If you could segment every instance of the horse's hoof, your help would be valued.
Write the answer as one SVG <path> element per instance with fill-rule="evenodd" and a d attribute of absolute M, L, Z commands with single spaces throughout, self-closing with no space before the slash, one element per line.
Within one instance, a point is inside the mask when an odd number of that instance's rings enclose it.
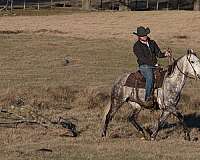
<path fill-rule="evenodd" d="M 155 141 L 156 139 L 156 137 L 150 137 L 150 141 Z"/>
<path fill-rule="evenodd" d="M 104 132 L 103 131 L 101 135 L 102 139 L 104 137 L 106 137 L 106 133 Z"/>
<path fill-rule="evenodd" d="M 191 141 L 190 134 L 187 132 L 186 131 L 184 138 L 184 140 Z"/>
<path fill-rule="evenodd" d="M 146 138 L 144 137 L 139 138 L 142 140 L 146 140 Z"/>
<path fill-rule="evenodd" d="M 185 135 L 184 140 L 188 141 L 192 141 L 191 140 L 190 136 L 186 136 Z"/>

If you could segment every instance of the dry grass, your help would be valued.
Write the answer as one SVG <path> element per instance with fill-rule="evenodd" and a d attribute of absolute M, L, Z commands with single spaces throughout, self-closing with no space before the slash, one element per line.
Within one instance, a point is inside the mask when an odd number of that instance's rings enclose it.
<path fill-rule="evenodd" d="M 62 15 L 30 17 L 26 16 L 12 17 L 1 17 L 0 22 L 0 47 L 1 51 L 0 58 L 0 81 L 1 79 L 0 88 L 1 91 L 0 98 L 1 107 L 8 109 L 12 105 L 16 106 L 20 104 L 18 100 L 23 100 L 23 105 L 31 105 L 33 110 L 53 120 L 57 119 L 60 116 L 68 118 L 74 118 L 79 132 L 78 138 L 60 137 L 63 131 L 55 129 L 47 129 L 34 125 L 20 125 L 16 128 L 0 128 L 0 136 L 1 146 L 0 151 L 1 159 L 119 159 L 198 159 L 199 155 L 199 141 L 195 142 L 189 142 L 183 141 L 183 134 L 180 128 L 163 130 L 159 135 L 159 142 L 149 142 L 140 140 L 140 136 L 127 121 L 126 119 L 131 109 L 125 105 L 119 112 L 111 123 L 109 129 L 109 138 L 102 140 L 100 137 L 100 124 L 104 108 L 109 98 L 110 89 L 113 82 L 117 77 L 124 72 L 131 71 L 136 69 L 136 63 L 132 53 L 132 36 L 129 34 L 139 25 L 148 25 L 152 30 L 151 36 L 157 41 L 162 48 L 171 47 L 177 57 L 184 54 L 189 47 L 200 50 L 198 36 L 200 31 L 198 21 L 200 15 L 196 12 L 106 12 L 94 13 L 77 13 L 69 15 Z M 199 102 L 199 82 L 188 81 L 179 108 L 190 117 L 192 116 L 199 120 Z M 146 126 L 155 122 L 160 112 L 142 111 L 140 119 Z M 192 140 L 199 138 L 199 129 L 198 126 L 192 130 Z M 169 121 L 174 123 L 175 119 L 171 117 Z M 166 60 L 161 60 L 161 64 L 166 64 Z M 45 148 L 52 151 L 40 151 Z M 29 117 L 32 115 L 28 114 L 25 116 Z M 70 62 L 66 64 L 66 59 Z M 194 36 L 198 38 L 193 39 Z"/>

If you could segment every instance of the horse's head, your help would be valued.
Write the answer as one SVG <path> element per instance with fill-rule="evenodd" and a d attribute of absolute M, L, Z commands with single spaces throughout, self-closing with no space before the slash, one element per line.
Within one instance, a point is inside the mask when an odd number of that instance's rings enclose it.
<path fill-rule="evenodd" d="M 187 74 L 189 74 L 196 78 L 199 78 L 200 80 L 200 60 L 197 56 L 195 52 L 191 49 L 188 49 L 186 57 L 187 58 L 186 62 L 187 62 L 186 70 Z"/>

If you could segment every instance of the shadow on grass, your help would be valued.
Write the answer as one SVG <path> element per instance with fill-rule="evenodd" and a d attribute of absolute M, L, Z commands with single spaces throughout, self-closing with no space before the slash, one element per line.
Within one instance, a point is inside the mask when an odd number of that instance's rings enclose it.
<path fill-rule="evenodd" d="M 196 128 L 200 129 L 200 113 L 194 112 L 196 113 L 192 113 L 184 115 L 184 121 L 186 125 L 190 128 Z"/>
<path fill-rule="evenodd" d="M 187 127 L 191 128 L 195 128 L 200 129 L 200 113 L 194 112 L 195 113 L 185 114 L 184 117 L 184 123 L 185 123 Z M 178 122 L 178 119 L 176 123 L 170 123 L 166 122 L 163 126 L 162 129 L 166 129 L 175 128 L 179 127 L 181 125 L 179 121 Z"/>

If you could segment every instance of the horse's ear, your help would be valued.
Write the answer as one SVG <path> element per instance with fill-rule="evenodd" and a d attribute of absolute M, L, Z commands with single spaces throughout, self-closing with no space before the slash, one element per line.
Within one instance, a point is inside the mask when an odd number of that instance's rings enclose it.
<path fill-rule="evenodd" d="M 187 54 L 194 54 L 192 55 L 197 56 L 197 54 L 195 53 L 193 49 L 188 49 L 187 52 Z"/>
<path fill-rule="evenodd" d="M 187 52 L 187 54 L 194 54 L 194 50 L 192 49 L 188 49 Z"/>

